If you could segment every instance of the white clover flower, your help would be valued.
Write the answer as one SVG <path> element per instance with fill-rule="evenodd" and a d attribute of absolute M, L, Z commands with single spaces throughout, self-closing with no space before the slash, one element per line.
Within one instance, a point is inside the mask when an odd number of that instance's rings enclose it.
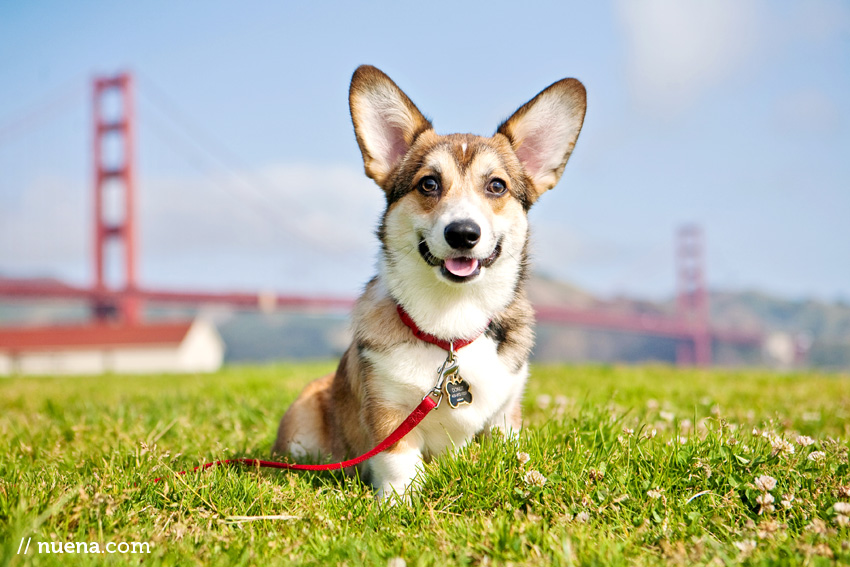
<path fill-rule="evenodd" d="M 834 519 L 835 523 L 842 527 L 846 527 L 850 526 L 850 519 L 849 517 L 842 514 L 838 514 Z"/>
<path fill-rule="evenodd" d="M 582 511 L 575 515 L 575 520 L 582 523 L 587 523 L 589 520 L 590 516 L 588 512 L 586 511 Z"/>
<path fill-rule="evenodd" d="M 651 489 L 647 492 L 647 496 L 648 496 L 653 499 L 657 499 L 661 498 L 663 490 L 664 489 L 658 488 L 654 488 L 656 489 Z"/>
<path fill-rule="evenodd" d="M 528 453 L 524 452 L 517 452 L 516 456 L 520 464 L 520 465 L 524 465 L 530 461 L 530 457 Z"/>
<path fill-rule="evenodd" d="M 524 475 L 523 480 L 526 485 L 530 486 L 539 487 L 543 487 L 547 481 L 546 477 L 536 470 L 530 470 Z"/>
<path fill-rule="evenodd" d="M 769 493 L 763 493 L 758 496 L 756 500 L 758 504 L 762 506 L 766 506 L 771 504 L 775 501 L 773 496 Z"/>
<path fill-rule="evenodd" d="M 808 455 L 807 460 L 809 460 L 815 462 L 819 462 L 823 460 L 826 456 L 826 453 L 822 451 L 813 451 Z"/>
<path fill-rule="evenodd" d="M 667 411 L 663 411 L 659 412 L 659 417 L 663 420 L 668 422 L 672 422 L 675 418 L 675 414 L 671 412 Z"/>
<path fill-rule="evenodd" d="M 622 430 L 622 432 L 626 435 L 630 437 L 633 436 L 634 432 L 634 429 L 627 427 L 624 426 Z"/>
<path fill-rule="evenodd" d="M 803 447 L 807 447 L 815 443 L 815 441 L 812 437 L 806 436 L 798 436 L 796 439 L 797 444 L 798 444 Z"/>
<path fill-rule="evenodd" d="M 769 435 L 767 436 L 774 451 L 774 454 L 795 454 L 795 449 L 793 445 L 780 436 L 776 435 Z"/>
<path fill-rule="evenodd" d="M 755 478 L 754 484 L 757 488 L 763 492 L 770 492 L 775 488 L 777 483 L 776 479 L 768 475 L 762 475 Z"/>
<path fill-rule="evenodd" d="M 542 394 L 537 397 L 536 401 L 537 405 L 541 410 L 545 410 L 550 405 L 551 401 L 551 396 L 546 394 Z"/>
<path fill-rule="evenodd" d="M 788 510 L 792 508 L 792 504 L 795 499 L 794 495 L 790 494 L 783 494 L 781 502 L 783 509 Z"/>
<path fill-rule="evenodd" d="M 836 502 L 833 506 L 834 512 L 841 514 L 850 515 L 850 503 L 842 502 Z"/>
<path fill-rule="evenodd" d="M 822 519 L 814 518 L 811 523 L 807 525 L 804 529 L 815 533 L 819 535 L 827 535 L 827 530 L 826 525 Z"/>
<path fill-rule="evenodd" d="M 756 541 L 752 540 L 743 540 L 745 541 L 735 542 L 734 545 L 743 554 L 749 554 L 753 552 L 756 548 Z"/>
<path fill-rule="evenodd" d="M 773 505 L 774 498 L 771 494 L 766 492 L 759 495 L 756 499 L 756 501 L 760 506 L 759 515 L 766 511 L 771 513 L 775 509 Z"/>

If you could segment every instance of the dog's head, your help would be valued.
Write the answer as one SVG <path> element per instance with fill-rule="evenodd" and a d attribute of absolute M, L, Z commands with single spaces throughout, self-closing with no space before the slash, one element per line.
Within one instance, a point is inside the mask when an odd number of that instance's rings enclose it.
<path fill-rule="evenodd" d="M 476 296 L 483 302 L 482 309 L 494 311 L 508 304 L 524 266 L 527 229 L 526 213 L 539 196 L 557 184 L 581 130 L 586 107 L 585 89 L 577 79 L 565 79 L 552 84 L 519 109 L 488 138 L 467 134 L 437 135 L 429 121 L 389 77 L 372 66 L 360 66 L 353 75 L 349 100 L 355 132 L 364 160 L 366 173 L 386 192 L 387 208 L 379 233 L 382 244 L 381 271 L 392 293 L 408 310 L 417 308 L 409 304 L 417 294 L 430 294 L 437 303 Z"/>

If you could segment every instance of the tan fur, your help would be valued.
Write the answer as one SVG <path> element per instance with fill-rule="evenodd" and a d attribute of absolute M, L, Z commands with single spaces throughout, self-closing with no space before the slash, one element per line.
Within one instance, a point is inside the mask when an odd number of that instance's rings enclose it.
<path fill-rule="evenodd" d="M 277 439 L 273 451 L 279 453 L 296 452 L 296 447 L 305 445 L 302 440 L 309 439 L 314 442 L 309 443 L 304 447 L 306 455 L 319 459 L 332 454 L 328 424 L 326 420 L 329 415 L 328 409 L 329 395 L 335 374 L 330 374 L 309 383 L 287 411 L 280 422 Z"/>

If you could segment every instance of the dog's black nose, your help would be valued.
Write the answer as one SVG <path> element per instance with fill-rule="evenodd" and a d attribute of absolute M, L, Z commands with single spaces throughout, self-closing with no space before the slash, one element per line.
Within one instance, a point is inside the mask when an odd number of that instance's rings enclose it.
<path fill-rule="evenodd" d="M 481 229 L 476 223 L 470 220 L 454 221 L 446 226 L 444 233 L 445 240 L 452 248 L 459 249 L 472 249 L 478 242 L 481 235 Z"/>

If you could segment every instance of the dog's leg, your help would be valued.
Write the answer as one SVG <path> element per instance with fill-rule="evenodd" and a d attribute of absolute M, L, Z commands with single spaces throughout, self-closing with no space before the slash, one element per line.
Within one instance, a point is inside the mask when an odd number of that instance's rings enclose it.
<path fill-rule="evenodd" d="M 372 458 L 370 464 L 373 484 L 376 489 L 376 496 L 382 500 L 409 499 L 410 491 L 414 488 L 413 483 L 421 469 L 423 461 L 423 456 L 420 447 L 412 440 L 403 439 L 392 448 Z"/>
<path fill-rule="evenodd" d="M 332 453 L 331 449 L 326 421 L 326 410 L 333 373 L 310 383 L 286 412 L 280 423 L 277 439 L 273 448 L 273 454 L 290 455 L 297 459 L 306 457 L 319 460 Z"/>

